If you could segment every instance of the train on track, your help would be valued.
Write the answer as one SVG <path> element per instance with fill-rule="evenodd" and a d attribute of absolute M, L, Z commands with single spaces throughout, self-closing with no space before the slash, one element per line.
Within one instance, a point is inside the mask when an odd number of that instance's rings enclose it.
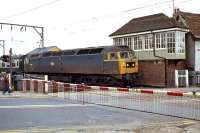
<path fill-rule="evenodd" d="M 138 72 L 138 61 L 134 54 L 132 50 L 125 46 L 103 46 L 99 47 L 95 47 L 76 49 L 55 51 L 41 52 L 32 54 L 28 54 L 24 56 L 23 61 L 23 72 L 29 74 L 42 74 L 48 75 L 49 79 L 52 80 L 65 82 L 76 83 L 83 83 L 93 85 L 119 86 L 130 86 L 134 85 L 135 79 Z"/>

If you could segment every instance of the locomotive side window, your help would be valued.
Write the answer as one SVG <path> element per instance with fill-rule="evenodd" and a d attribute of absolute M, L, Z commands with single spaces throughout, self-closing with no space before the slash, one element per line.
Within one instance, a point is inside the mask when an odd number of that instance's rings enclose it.
<path fill-rule="evenodd" d="M 51 56 L 52 53 L 48 52 L 47 53 L 43 53 L 43 57 L 46 57 Z"/>
<path fill-rule="evenodd" d="M 31 58 L 35 58 L 39 57 L 39 54 L 35 54 L 31 55 Z"/>
<path fill-rule="evenodd" d="M 113 52 L 109 53 L 108 54 L 108 59 L 111 60 L 117 60 L 118 58 L 118 57 L 117 53 Z"/>
<path fill-rule="evenodd" d="M 89 54 L 90 49 L 89 51 L 89 49 L 85 49 L 78 51 L 77 55 L 80 55 Z"/>
<path fill-rule="evenodd" d="M 98 48 L 96 49 L 91 49 L 89 53 L 90 54 L 98 54 L 102 52 L 103 48 Z"/>
<path fill-rule="evenodd" d="M 77 52 L 76 51 L 72 51 L 71 50 L 67 51 L 64 51 L 63 54 L 66 55 L 73 55 Z"/>

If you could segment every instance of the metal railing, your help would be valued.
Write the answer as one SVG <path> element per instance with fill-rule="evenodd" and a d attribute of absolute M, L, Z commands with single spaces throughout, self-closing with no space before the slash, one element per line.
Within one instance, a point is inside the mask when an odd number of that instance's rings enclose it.
<path fill-rule="evenodd" d="M 199 85 L 200 85 L 200 74 L 198 75 L 196 75 L 196 84 Z"/>
<path fill-rule="evenodd" d="M 71 84 L 56 82 L 57 83 L 48 82 L 48 95 L 64 98 L 63 99 L 67 102 L 75 101 L 84 104 L 93 104 L 112 107 L 125 109 L 129 110 L 133 110 L 164 115 L 189 119 L 200 120 L 200 94 L 195 94 L 181 95 L 183 94 L 178 92 L 166 93 L 153 93 L 147 90 L 145 91 L 138 91 L 137 89 L 117 88 L 106 88 L 95 86 L 89 86 L 82 84 Z M 36 90 L 31 87 L 29 90 Z M 36 92 L 41 92 L 40 90 Z"/>

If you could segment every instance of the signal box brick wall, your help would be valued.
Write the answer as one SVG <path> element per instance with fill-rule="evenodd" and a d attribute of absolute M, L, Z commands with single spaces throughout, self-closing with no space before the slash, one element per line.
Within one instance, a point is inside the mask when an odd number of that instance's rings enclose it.
<path fill-rule="evenodd" d="M 185 69 L 185 61 L 183 60 L 167 60 L 166 66 L 167 68 L 167 85 L 165 85 L 165 61 L 163 60 L 140 60 L 139 63 L 140 67 L 139 68 L 139 77 L 137 81 L 138 83 L 136 84 L 152 86 L 163 87 L 169 87 L 174 86 L 174 77 L 175 73 L 174 72 L 176 68 L 178 70 Z"/>

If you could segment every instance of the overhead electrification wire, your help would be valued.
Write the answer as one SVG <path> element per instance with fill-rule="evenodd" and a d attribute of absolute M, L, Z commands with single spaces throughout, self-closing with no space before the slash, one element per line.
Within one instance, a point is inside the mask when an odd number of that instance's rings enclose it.
<path fill-rule="evenodd" d="M 69 24 L 66 28 L 65 26 L 64 30 L 69 29 L 67 28 L 73 25 L 82 23 L 90 21 L 94 20 L 92 21 L 99 21 L 101 19 L 105 19 L 106 17 L 110 17 L 109 18 L 113 16 L 119 16 L 121 14 L 134 12 L 144 9 L 157 6 L 159 5 L 168 4 L 166 3 L 170 3 L 173 1 L 171 0 L 167 0 L 169 1 L 165 1 L 156 3 L 143 6 L 130 9 L 117 12 L 103 15 L 101 16 L 93 17 L 88 19 L 80 20 L 77 21 L 72 23 L 73 24 Z M 185 3 L 193 0 L 182 0 L 184 1 L 179 1 L 179 3 Z M 165 6 L 170 6 L 169 4 Z M 170 8 L 172 8 L 171 6 Z"/>
<path fill-rule="evenodd" d="M 56 3 L 60 1 L 63 1 L 61 0 L 56 0 L 43 4 L 40 5 L 32 8 L 30 9 L 25 10 L 20 12 L 18 12 L 14 14 L 9 15 L 2 18 L 0 18 L 0 20 L 4 20 L 9 19 L 14 17 L 18 17 L 18 16 L 32 12 L 39 9 L 44 8 L 44 7 L 49 6 Z"/>
<path fill-rule="evenodd" d="M 130 9 L 117 12 L 103 15 L 102 16 L 98 16 L 83 20 L 79 20 L 70 24 L 66 27 L 63 29 L 65 30 L 69 27 L 73 25 L 89 21 L 94 20 L 96 20 L 97 21 L 101 19 L 105 19 L 107 17 L 111 17 L 117 15 L 126 13 L 130 13 L 134 11 L 138 11 L 146 8 L 158 6 L 158 5 L 162 5 L 167 3 L 171 3 L 173 1 L 171 0 L 166 0 L 168 1 L 159 2 L 152 4 L 142 6 Z M 22 11 L 8 16 L 1 18 L 0 19 L 0 20 L 4 20 L 8 19 L 29 13 L 34 11 L 45 7 L 51 5 L 60 1 L 63 1 L 61 0 L 56 0 L 40 5 L 27 10 Z M 191 0 L 186 0 L 184 1 L 180 1 L 180 3 L 184 3 L 189 1 L 193 1 Z"/>

